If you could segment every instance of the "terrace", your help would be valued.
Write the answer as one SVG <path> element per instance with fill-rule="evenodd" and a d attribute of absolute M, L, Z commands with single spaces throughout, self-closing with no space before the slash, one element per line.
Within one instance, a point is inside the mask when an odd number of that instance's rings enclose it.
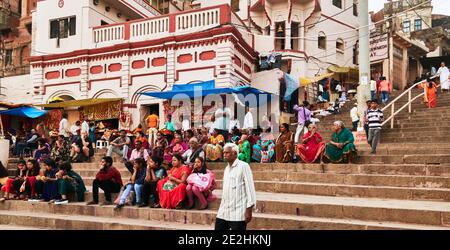
<path fill-rule="evenodd" d="M 177 35 L 181 35 L 190 34 L 207 30 L 229 24 L 238 24 L 237 29 L 240 30 L 243 37 L 247 44 L 251 46 L 253 43 L 253 38 L 239 17 L 231 10 L 229 5 L 220 5 L 207 8 L 187 11 L 155 17 L 131 21 L 129 22 L 96 27 L 93 28 L 92 41 L 94 48 L 105 47 L 129 42 L 131 43 L 159 39 Z"/>

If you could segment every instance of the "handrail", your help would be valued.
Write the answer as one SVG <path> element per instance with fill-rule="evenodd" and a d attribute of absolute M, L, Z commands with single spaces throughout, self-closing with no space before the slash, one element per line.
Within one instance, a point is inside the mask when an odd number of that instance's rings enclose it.
<path fill-rule="evenodd" d="M 409 88 L 400 95 L 397 97 L 382 109 L 383 112 L 389 108 L 390 106 L 391 108 L 391 113 L 389 117 L 390 118 L 385 119 L 381 126 L 383 126 L 390 121 L 391 123 L 391 129 L 395 128 L 394 127 L 394 120 L 395 116 L 401 112 L 401 111 L 407 107 L 408 107 L 408 113 L 412 113 L 411 107 L 411 103 L 416 100 L 423 95 L 424 95 L 424 92 L 421 93 L 413 98 L 411 96 L 411 91 L 420 84 L 425 82 L 428 80 L 423 80 L 421 81 L 416 83 Z M 395 109 L 395 103 L 399 100 L 407 94 L 408 94 L 408 102 L 398 110 L 396 112 Z M 429 79 L 434 79 L 438 77 L 438 75 L 433 76 Z"/>

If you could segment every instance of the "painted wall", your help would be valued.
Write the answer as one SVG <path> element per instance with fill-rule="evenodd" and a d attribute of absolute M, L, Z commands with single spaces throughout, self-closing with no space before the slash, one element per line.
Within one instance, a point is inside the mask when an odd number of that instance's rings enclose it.
<path fill-rule="evenodd" d="M 23 75 L 7 77 L 0 79 L 2 88 L 1 93 L 5 95 L 1 100 L 6 102 L 15 103 L 32 103 L 32 90 L 30 87 L 31 77 L 30 73 L 26 75 Z"/>

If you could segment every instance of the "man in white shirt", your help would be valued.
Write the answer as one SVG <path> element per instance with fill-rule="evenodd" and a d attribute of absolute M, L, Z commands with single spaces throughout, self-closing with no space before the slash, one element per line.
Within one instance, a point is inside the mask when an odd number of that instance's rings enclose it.
<path fill-rule="evenodd" d="M 85 116 L 82 117 L 83 121 L 81 125 L 81 134 L 89 134 L 89 124 Z"/>
<path fill-rule="evenodd" d="M 185 164 L 191 166 L 189 167 L 193 167 L 195 160 L 198 157 L 203 157 L 201 158 L 205 159 L 205 154 L 203 150 L 203 149 L 199 143 L 197 138 L 194 137 L 189 140 L 189 149 L 182 155 Z"/>
<path fill-rule="evenodd" d="M 81 130 L 81 125 L 80 121 L 76 121 L 75 124 L 72 125 L 70 129 L 71 132 L 73 136 L 74 136 L 78 135 L 77 131 L 80 130 Z"/>
<path fill-rule="evenodd" d="M 217 129 L 218 129 L 219 134 L 222 134 L 227 141 L 228 135 L 229 126 L 231 114 L 231 109 L 227 107 L 223 108 L 219 107 L 216 111 L 215 113 L 215 117 L 214 128 Z"/>
<path fill-rule="evenodd" d="M 69 132 L 70 132 L 69 128 L 69 124 L 67 119 L 68 117 L 67 113 L 63 113 L 62 116 L 62 118 L 59 124 L 59 135 L 63 135 L 67 140 L 69 137 Z"/>
<path fill-rule="evenodd" d="M 372 100 L 374 99 L 377 89 L 377 84 L 375 80 L 373 79 L 371 79 L 370 83 L 371 99 Z"/>
<path fill-rule="evenodd" d="M 440 67 L 437 73 L 440 77 L 440 81 L 442 92 L 444 92 L 448 93 L 450 88 L 450 78 L 449 80 L 450 74 L 449 69 L 446 67 L 444 62 L 442 62 Z"/>
<path fill-rule="evenodd" d="M 188 116 L 185 116 L 183 113 L 182 118 L 182 131 L 184 132 L 189 130 L 191 126 L 191 123 Z"/>
<path fill-rule="evenodd" d="M 350 116 L 352 121 L 353 127 L 353 131 L 357 131 L 358 126 L 359 122 L 358 110 L 357 106 L 359 105 L 356 103 L 355 103 L 353 108 L 350 111 Z"/>
<path fill-rule="evenodd" d="M 215 226 L 215 230 L 246 230 L 248 224 L 252 219 L 252 210 L 256 203 L 256 195 L 251 168 L 247 163 L 239 160 L 238 157 L 239 149 L 237 145 L 229 143 L 224 146 L 223 156 L 225 160 L 228 164 L 224 171 L 222 199 L 216 218 Z"/>
<path fill-rule="evenodd" d="M 244 118 L 243 130 L 244 129 L 251 130 L 254 129 L 253 116 L 251 112 L 249 107 L 246 107 L 246 114 Z M 250 132 L 252 131 L 248 131 Z"/>
<path fill-rule="evenodd" d="M 339 97 L 340 95 L 340 94 L 343 90 L 342 91 L 342 87 L 339 82 L 338 83 L 335 89 L 336 92 L 339 93 Z"/>

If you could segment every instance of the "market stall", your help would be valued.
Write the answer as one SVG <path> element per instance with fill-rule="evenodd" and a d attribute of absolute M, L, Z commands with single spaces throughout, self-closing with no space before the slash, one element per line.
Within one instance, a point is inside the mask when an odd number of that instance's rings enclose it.
<path fill-rule="evenodd" d="M 0 128 L 1 132 L 0 137 L 0 160 L 4 166 L 7 166 L 8 161 L 9 157 L 10 141 L 5 138 L 3 123 L 2 117 L 21 117 L 29 119 L 35 119 L 43 116 L 47 114 L 48 112 L 44 110 L 40 110 L 32 107 L 27 106 L 23 106 L 18 108 L 0 111 Z"/>
<path fill-rule="evenodd" d="M 74 111 L 74 107 L 76 113 L 69 118 L 69 123 L 73 124 L 75 121 L 80 120 L 83 116 L 91 122 L 94 122 L 97 129 L 98 136 L 100 136 L 108 129 L 116 129 L 123 128 L 129 131 L 128 127 L 131 125 L 131 121 L 128 117 L 123 118 L 124 114 L 122 111 L 123 98 L 91 98 L 89 99 L 73 100 L 36 105 L 37 106 L 49 110 L 51 115 L 47 117 L 45 123 L 49 124 L 49 128 L 57 128 L 62 116 L 62 113 L 68 110 Z"/>

